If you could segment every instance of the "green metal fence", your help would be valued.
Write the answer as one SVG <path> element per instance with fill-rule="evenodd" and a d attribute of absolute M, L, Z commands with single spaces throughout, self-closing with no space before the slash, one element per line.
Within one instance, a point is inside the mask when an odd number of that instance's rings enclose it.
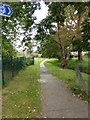
<path fill-rule="evenodd" d="M 82 66 L 80 61 L 76 61 L 76 82 L 77 86 L 79 86 L 83 92 L 84 92 L 88 95 L 90 95 L 90 91 L 88 85 L 88 77 L 90 74 L 89 70 L 88 72 L 89 68 L 86 68 Z"/>
<path fill-rule="evenodd" d="M 35 64 L 34 63 L 34 57 L 30 58 L 31 57 L 25 58 L 27 57 L 20 57 L 14 58 L 10 56 L 3 58 L 2 61 L 2 81 L 3 85 L 8 82 L 8 80 L 12 79 L 20 70 L 25 68 L 27 66 Z"/>

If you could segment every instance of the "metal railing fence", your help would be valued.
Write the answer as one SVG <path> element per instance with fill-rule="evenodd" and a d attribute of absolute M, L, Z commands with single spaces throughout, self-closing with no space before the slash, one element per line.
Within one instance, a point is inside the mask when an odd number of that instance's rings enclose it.
<path fill-rule="evenodd" d="M 14 58 L 10 56 L 6 57 L 3 57 L 2 60 L 2 83 L 3 85 L 8 82 L 8 80 L 12 79 L 20 70 L 25 68 L 27 66 L 35 64 L 34 63 L 34 57 L 30 57 L 32 58 L 28 57 L 28 58 L 24 57 L 20 57 Z"/>
<path fill-rule="evenodd" d="M 76 63 L 76 85 L 80 87 L 82 91 L 83 91 L 88 95 L 90 95 L 90 92 L 88 84 L 89 84 L 88 76 L 90 75 L 90 71 L 89 70 L 90 68 L 86 68 L 82 66 L 80 61 L 77 60 Z"/>

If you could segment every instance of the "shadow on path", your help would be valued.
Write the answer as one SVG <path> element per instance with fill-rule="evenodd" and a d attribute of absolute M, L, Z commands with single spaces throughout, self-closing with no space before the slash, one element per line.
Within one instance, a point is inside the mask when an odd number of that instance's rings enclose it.
<path fill-rule="evenodd" d="M 49 118 L 88 118 L 88 104 L 76 97 L 73 97 L 71 92 L 70 91 L 63 82 L 59 80 L 54 76 L 49 73 L 47 69 L 44 65 L 44 62 L 47 60 L 44 60 L 40 65 L 40 79 L 41 87 L 42 105 L 42 109 L 43 119 L 44 117 Z"/>

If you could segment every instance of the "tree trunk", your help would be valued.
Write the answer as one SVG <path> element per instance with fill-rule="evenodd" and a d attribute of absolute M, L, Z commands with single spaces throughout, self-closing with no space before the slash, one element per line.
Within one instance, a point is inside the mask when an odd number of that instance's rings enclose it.
<path fill-rule="evenodd" d="M 81 61 L 82 59 L 82 51 L 78 51 L 78 60 Z"/>
<path fill-rule="evenodd" d="M 65 67 L 66 69 L 67 63 L 65 55 L 65 50 L 62 40 L 61 42 L 60 33 L 60 26 L 58 21 L 57 25 L 58 29 L 58 38 L 59 42 L 60 52 L 61 53 L 60 56 L 60 64 L 61 62 L 60 67 L 64 69 Z"/>
<path fill-rule="evenodd" d="M 60 61 L 61 61 L 60 67 L 64 69 L 65 68 L 67 67 L 67 63 L 65 55 L 65 53 L 64 49 L 61 49 Z"/>
<path fill-rule="evenodd" d="M 81 31 L 80 30 L 80 26 L 81 14 L 79 14 L 78 17 L 78 29 L 77 27 L 78 33 L 77 33 L 78 35 Z M 80 49 L 78 51 L 78 60 L 81 61 L 82 59 L 82 48 L 80 46 Z"/>

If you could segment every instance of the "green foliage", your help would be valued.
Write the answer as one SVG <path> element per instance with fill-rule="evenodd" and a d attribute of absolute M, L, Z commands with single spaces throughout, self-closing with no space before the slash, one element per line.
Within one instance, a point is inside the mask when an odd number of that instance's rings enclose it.
<path fill-rule="evenodd" d="M 74 5 L 76 11 L 77 9 L 78 13 L 77 14 L 79 15 L 83 13 L 83 11 L 84 13 L 87 5 L 88 7 L 88 3 L 86 2 L 87 3 L 83 2 L 73 2 L 75 3 L 70 3 Z"/>
<path fill-rule="evenodd" d="M 77 85 L 75 85 L 71 87 L 71 90 L 74 92 L 72 93 L 79 94 L 82 92 L 79 86 Z"/>
<path fill-rule="evenodd" d="M 89 58 L 83 58 L 83 61 L 80 62 L 79 67 L 80 71 L 84 73 L 90 74 L 90 70 L 89 66 L 90 60 Z M 75 70 L 76 66 L 76 61 L 77 59 L 72 58 L 72 59 L 68 61 L 67 68 L 70 69 Z"/>
<path fill-rule="evenodd" d="M 35 8 L 34 3 L 28 2 L 29 3 L 25 2 L 9 2 L 8 4 L 10 5 L 13 11 L 13 15 L 12 13 L 11 17 L 2 17 L 2 34 L 3 54 L 4 56 L 8 55 L 13 56 L 15 55 L 15 42 L 18 40 L 20 40 L 20 36 L 22 35 L 24 36 L 23 41 L 24 43 L 25 41 L 29 42 L 31 41 L 30 37 L 31 35 L 30 33 L 32 29 L 32 25 L 34 24 L 35 17 L 33 17 L 33 12 L 34 14 Z M 24 44 L 28 47 L 32 47 L 27 44 Z M 23 33 L 21 32 L 20 31 L 21 28 L 23 31 Z M 24 18 L 23 16 L 24 14 Z"/>
<path fill-rule="evenodd" d="M 75 37 L 73 43 L 72 41 L 73 45 L 73 49 L 79 51 L 86 50 L 90 49 L 89 48 L 88 49 L 89 45 L 88 41 L 89 37 L 88 38 L 89 34 L 90 30 L 89 32 L 90 25 L 88 21 L 89 14 L 90 10 L 89 9 L 90 5 L 87 3 L 81 2 L 83 3 L 73 3 L 75 10 L 77 10 L 77 17 L 78 15 L 77 23 L 77 27 L 78 25 L 77 30 L 78 31 Z"/>
<path fill-rule="evenodd" d="M 88 16 L 86 20 L 85 18 L 85 20 L 82 24 L 82 31 L 81 29 L 82 34 L 80 38 L 76 40 L 75 40 L 71 43 L 73 43 L 73 50 L 79 50 L 77 51 L 82 50 L 89 50 L 89 46 L 90 48 L 89 43 L 88 41 L 90 37 L 90 33 L 89 35 L 90 31 L 90 23 L 88 19 Z"/>
<path fill-rule="evenodd" d="M 51 15 L 54 22 L 62 24 L 64 23 L 65 16 L 64 15 L 64 8 L 62 7 L 62 3 L 56 2 L 54 3 L 53 1 L 49 6 L 50 15 Z"/>
<path fill-rule="evenodd" d="M 33 65 L 34 61 L 34 59 L 30 58 L 24 58 L 23 61 L 22 65 L 25 69 L 26 66 Z"/>
<path fill-rule="evenodd" d="M 72 50 L 78 51 L 78 53 L 79 53 L 83 50 L 86 50 L 88 45 L 85 37 L 82 37 L 82 25 L 83 21 L 87 18 L 88 10 L 89 12 L 89 7 L 87 3 L 67 3 L 51 2 L 48 6 L 49 10 L 48 8 L 49 13 L 47 17 L 41 21 L 38 27 L 36 38 L 41 44 L 41 50 L 43 54 L 43 56 L 47 57 L 52 55 L 54 53 L 55 49 L 55 43 L 57 47 L 56 48 L 58 52 L 56 52 L 56 56 L 59 55 L 60 55 L 61 61 L 61 66 L 63 69 L 65 65 L 66 67 L 67 61 L 67 59 L 66 61 L 68 55 L 71 51 Z M 49 38 L 50 35 L 51 38 L 53 36 L 52 42 Z M 80 54 L 78 56 L 78 58 L 81 57 Z M 50 46 L 51 44 L 52 49 L 51 50 Z M 54 22 L 55 24 L 55 25 L 53 24 Z M 48 52 L 51 51 L 53 51 L 52 52 Z M 86 40 L 86 44 L 85 42 Z M 54 55 L 53 56 L 54 58 Z"/>
<path fill-rule="evenodd" d="M 67 68 L 70 69 L 75 70 L 76 63 L 76 59 L 73 59 L 72 57 L 72 59 L 68 61 Z"/>
<path fill-rule="evenodd" d="M 90 62 L 90 58 L 87 58 L 83 59 L 83 60 L 80 64 L 79 66 L 80 70 L 80 71 L 85 73 L 90 74 L 90 67 L 89 66 Z"/>
<path fill-rule="evenodd" d="M 90 16 L 90 11 L 88 14 L 88 17 L 83 23 L 82 26 L 83 30 L 82 28 L 83 35 L 82 33 L 82 42 L 83 40 L 82 45 L 84 50 L 88 50 L 89 51 L 90 46 L 89 45 L 89 41 L 88 41 L 90 38 L 90 22 L 88 18 L 89 18 Z"/>
<path fill-rule="evenodd" d="M 59 50 L 57 46 L 54 42 L 52 37 L 48 36 L 47 38 L 46 36 L 45 42 L 41 42 L 41 48 L 39 50 L 43 57 L 53 58 L 52 57 L 58 58 L 59 54 Z"/>
<path fill-rule="evenodd" d="M 41 45 L 39 50 L 42 54 L 42 56 L 51 58 L 52 57 L 56 57 L 60 56 L 60 50 L 59 46 L 61 45 L 57 44 L 56 43 L 56 42 L 53 37 L 53 35 L 57 32 L 56 27 L 53 23 L 54 23 L 58 24 L 63 25 L 64 20 L 65 18 L 64 14 L 64 10 L 62 6 L 59 2 L 55 2 L 54 4 L 52 1 L 52 3 L 48 5 L 49 9 L 49 15 L 44 19 L 39 23 L 41 24 L 38 24 L 37 29 L 37 35 L 35 37 L 36 40 L 39 40 L 40 44 Z"/>

